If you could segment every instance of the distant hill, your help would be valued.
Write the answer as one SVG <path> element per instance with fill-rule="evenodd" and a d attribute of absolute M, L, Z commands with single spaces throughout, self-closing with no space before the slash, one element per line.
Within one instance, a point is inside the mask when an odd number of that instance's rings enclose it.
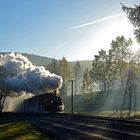
<path fill-rule="evenodd" d="M 53 61 L 51 60 L 55 60 L 53 58 L 49 58 L 44 56 L 41 56 L 33 54 L 23 53 L 19 53 L 21 54 L 28 58 L 33 64 L 38 66 L 47 65 Z M 1 55 L 2 53 L 2 55 L 10 53 L 11 52 L 0 52 Z M 16 53 L 18 53 L 17 51 Z"/>
<path fill-rule="evenodd" d="M 51 60 L 55 60 L 53 58 L 43 57 L 45 56 L 40 56 L 32 54 L 23 53 L 23 55 L 27 57 L 34 65 L 39 65 L 37 66 L 42 65 L 47 65 L 53 61 Z M 82 69 L 83 74 L 87 68 L 89 71 L 92 67 L 92 61 L 90 60 L 81 60 L 83 61 L 79 61 Z M 69 61 L 70 68 L 73 69 L 76 62 L 77 61 L 71 61 L 70 63 Z"/>
<path fill-rule="evenodd" d="M 51 60 L 55 60 L 54 59 L 42 56 L 31 54 L 23 53 L 21 54 L 25 56 L 35 65 L 39 65 L 37 66 L 43 65 L 47 65 L 53 61 Z"/>
<path fill-rule="evenodd" d="M 55 60 L 53 58 L 49 58 L 44 56 L 34 55 L 36 54 L 20 53 L 29 59 L 33 64 L 39 66 L 43 65 L 47 65 L 53 61 L 51 60 Z M 82 60 L 84 61 L 79 61 L 82 69 L 83 74 L 88 67 L 89 71 L 92 67 L 92 61 L 90 60 Z M 73 69 L 76 62 L 77 61 L 71 61 L 70 63 L 69 61 L 70 68 Z M 3 55 L 11 52 L 0 52 L 0 54 L 4 54 Z"/>

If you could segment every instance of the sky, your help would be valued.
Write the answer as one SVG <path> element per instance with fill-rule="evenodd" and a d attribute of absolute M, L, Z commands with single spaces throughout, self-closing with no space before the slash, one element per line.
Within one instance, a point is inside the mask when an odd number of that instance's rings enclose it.
<path fill-rule="evenodd" d="M 123 35 L 127 38 L 129 37 L 134 38 L 133 33 L 133 26 L 129 22 L 127 18 L 122 11 L 120 2 L 127 6 L 132 6 L 135 4 L 140 4 L 139 0 L 75 0 L 0 0 L 0 52 L 21 52 L 39 55 L 53 58 L 60 59 L 64 56 L 70 61 L 94 59 L 94 55 L 101 49 L 109 50 L 111 41 L 119 35 Z M 138 44 L 134 44 L 134 49 L 138 48 Z"/>

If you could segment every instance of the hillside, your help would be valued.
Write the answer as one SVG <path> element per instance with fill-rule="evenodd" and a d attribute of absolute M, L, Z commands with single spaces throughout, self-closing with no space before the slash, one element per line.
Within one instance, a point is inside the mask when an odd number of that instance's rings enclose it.
<path fill-rule="evenodd" d="M 42 56 L 31 54 L 23 53 L 23 55 L 27 57 L 34 65 L 47 65 L 53 61 L 51 60 L 55 60 L 52 58 L 50 58 Z M 83 72 L 88 68 L 90 70 L 92 67 L 92 61 L 90 60 L 81 60 L 83 61 L 79 61 Z M 69 62 L 71 68 L 73 68 L 76 62 L 77 61 L 73 61 Z"/>
<path fill-rule="evenodd" d="M 23 55 L 27 57 L 34 65 L 39 65 L 37 66 L 43 65 L 47 65 L 52 62 L 53 59 L 51 58 L 46 57 L 32 54 L 23 53 Z"/>
<path fill-rule="evenodd" d="M 22 53 L 22 55 L 26 56 L 34 65 L 38 65 L 39 66 L 43 65 L 47 65 L 53 61 L 51 60 L 55 60 L 53 58 L 49 58 L 44 56 L 34 55 L 35 54 Z M 84 61 L 79 61 L 83 72 L 84 73 L 86 69 L 89 69 L 89 71 L 92 67 L 92 61 L 90 60 L 82 60 Z M 74 66 L 76 62 L 77 61 L 71 61 L 72 62 L 69 62 L 70 67 L 72 70 Z M 0 54 L 6 54 L 11 52 L 0 52 Z"/>
<path fill-rule="evenodd" d="M 53 58 L 49 58 L 44 56 L 39 56 L 39 55 L 24 53 L 20 53 L 29 59 L 33 64 L 39 66 L 43 65 L 47 65 L 52 62 Z M 4 55 L 5 54 L 12 53 L 10 52 L 0 52 L 0 54 Z M 18 53 L 17 51 L 16 53 Z"/>

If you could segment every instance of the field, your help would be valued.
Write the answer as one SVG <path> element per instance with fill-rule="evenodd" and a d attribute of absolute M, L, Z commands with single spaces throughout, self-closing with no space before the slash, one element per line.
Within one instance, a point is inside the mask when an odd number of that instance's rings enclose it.
<path fill-rule="evenodd" d="M 23 118 L 19 118 L 18 116 L 17 118 L 10 116 L 9 118 L 8 114 L 0 115 L 0 140 L 53 140 L 51 139 L 46 136 L 45 136 L 39 132 L 27 121 Z"/>

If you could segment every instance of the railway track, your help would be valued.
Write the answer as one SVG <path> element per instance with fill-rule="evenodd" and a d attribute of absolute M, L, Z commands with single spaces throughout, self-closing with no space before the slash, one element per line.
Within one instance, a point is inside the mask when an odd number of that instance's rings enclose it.
<path fill-rule="evenodd" d="M 28 115 L 28 118 L 31 123 L 38 129 L 44 133 L 46 133 L 54 136 L 59 140 L 140 140 L 140 121 L 136 121 L 132 119 L 119 119 L 103 117 L 87 116 L 80 115 L 60 114 L 48 114 L 44 115 Z"/>

